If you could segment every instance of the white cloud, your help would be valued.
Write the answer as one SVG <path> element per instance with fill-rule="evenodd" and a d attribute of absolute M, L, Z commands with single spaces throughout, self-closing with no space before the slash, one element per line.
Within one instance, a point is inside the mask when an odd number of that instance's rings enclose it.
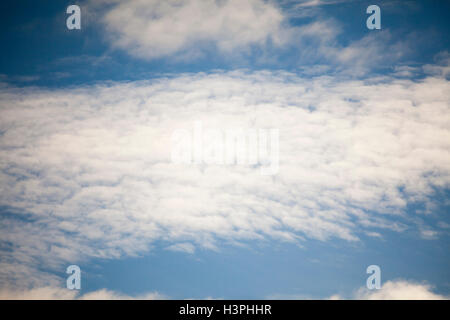
<path fill-rule="evenodd" d="M 39 287 L 30 289 L 22 289 L 0 288 L 0 300 L 73 300 L 75 299 L 84 300 L 162 300 L 170 298 L 157 292 L 151 292 L 133 296 L 110 290 L 102 289 L 82 294 L 78 291 L 55 287 Z M 365 288 L 358 289 L 350 299 L 363 300 L 448 300 L 449 297 L 435 293 L 430 285 L 424 283 L 420 283 L 402 280 L 395 280 L 393 281 L 387 281 L 380 290 L 369 290 Z M 267 299 L 275 300 L 279 299 L 288 300 L 305 300 L 312 299 L 311 296 L 299 294 L 275 294 L 267 297 Z M 326 299 L 335 300 L 340 300 L 347 299 L 342 295 L 336 294 Z M 210 300 L 214 298 L 208 297 L 204 299 Z"/>
<path fill-rule="evenodd" d="M 174 62 L 190 62 L 209 58 L 218 59 L 225 63 L 238 64 L 246 61 L 256 65 L 280 66 L 289 61 L 288 65 L 302 67 L 327 63 L 331 68 L 350 69 L 349 73 L 359 75 L 381 65 L 388 66 L 406 56 L 417 43 L 417 38 L 407 37 L 399 40 L 392 36 L 388 30 L 369 34 L 344 45 L 337 37 L 344 32 L 342 23 L 330 17 L 326 18 L 317 12 L 322 5 L 339 3 L 343 1 L 278 2 L 261 0 L 242 1 L 238 0 L 172 0 L 168 1 L 152 0 L 129 0 L 123 1 L 111 0 L 89 1 L 87 11 L 96 13 L 95 23 L 101 24 L 106 39 L 112 47 L 122 50 L 135 57 L 147 60 L 165 57 Z M 293 25 L 291 19 L 304 15 L 315 16 L 314 21 Z"/>
<path fill-rule="evenodd" d="M 348 299 L 353 300 L 448 300 L 450 297 L 435 293 L 432 286 L 426 283 L 420 283 L 412 281 L 400 280 L 394 280 L 385 282 L 379 290 L 369 290 L 364 287 L 362 287 L 355 291 L 354 294 L 348 296 L 340 294 L 335 294 L 325 299 L 330 300 L 344 300 Z M 318 299 L 308 295 L 296 294 L 274 294 L 267 297 L 267 299 L 284 300 L 303 300 Z"/>
<path fill-rule="evenodd" d="M 242 1 L 238 0 L 226 0 L 222 1 L 208 0 L 199 1 L 195 0 L 168 1 L 146 0 L 140 0 L 118 1 L 114 0 L 100 2 L 92 0 L 91 7 L 104 9 L 102 5 L 108 3 L 107 9 L 103 13 L 102 22 L 106 29 L 107 35 L 113 46 L 127 51 L 140 58 L 151 59 L 174 54 L 183 51 L 189 51 L 189 55 L 198 56 L 198 45 L 213 45 L 220 51 L 228 54 L 235 50 L 246 50 L 253 45 L 263 45 L 269 40 L 276 44 L 285 41 L 284 37 L 283 24 L 284 17 L 280 10 L 270 2 L 259 0 Z"/>
<path fill-rule="evenodd" d="M 168 247 L 167 248 L 167 249 L 173 251 L 177 251 L 184 252 L 192 254 L 195 252 L 195 247 L 193 244 L 189 243 L 177 243 Z"/>
<path fill-rule="evenodd" d="M 436 239 L 438 235 L 438 232 L 434 230 L 424 229 L 426 230 L 421 230 L 420 233 L 422 238 L 430 240 L 435 239 Z"/>
<path fill-rule="evenodd" d="M 432 202 L 434 188 L 447 188 L 450 181 L 450 118 L 443 116 L 449 114 L 450 84 L 444 77 L 429 77 L 417 82 L 387 77 L 357 81 L 338 77 L 320 77 L 305 79 L 289 73 L 264 71 L 252 73 L 234 71 L 226 73 L 185 75 L 157 80 L 55 90 L 2 87 L 0 95 L 0 203 L 5 213 L 0 221 L 1 259 L 0 282 L 31 286 L 44 286 L 57 281 L 51 272 L 65 270 L 66 264 L 77 264 L 91 258 L 116 258 L 144 253 L 157 240 L 180 249 L 180 242 L 217 250 L 219 241 L 230 241 L 274 239 L 282 241 L 304 241 L 309 238 L 324 241 L 335 238 L 358 242 L 360 234 L 382 235 L 386 230 L 399 231 L 417 227 L 405 210 L 408 203 Z M 190 129 L 197 119 L 210 128 L 278 128 L 280 132 L 280 169 L 276 176 L 260 176 L 258 167 L 205 165 L 201 166 L 174 165 L 170 161 L 172 131 L 176 129 Z M 433 230 L 432 226 L 422 225 L 422 230 Z"/>
<path fill-rule="evenodd" d="M 450 76 L 450 54 L 447 50 L 442 52 L 438 53 L 435 57 L 436 64 L 428 64 L 423 67 L 424 71 L 428 74 L 429 74 L 440 77 L 447 78 Z"/>
<path fill-rule="evenodd" d="M 430 285 L 401 280 L 394 281 L 388 281 L 378 290 L 369 290 L 365 288 L 360 289 L 355 296 L 355 299 L 366 300 L 448 300 L 449 297 L 434 293 Z"/>
<path fill-rule="evenodd" d="M 296 4 L 296 7 L 300 8 L 309 7 L 323 6 L 325 5 L 338 4 L 346 2 L 350 2 L 352 0 L 302 0 L 298 4 Z"/>
<path fill-rule="evenodd" d="M 143 294 L 144 295 L 131 296 L 122 294 L 114 291 L 102 289 L 81 295 L 80 296 L 78 291 L 55 287 L 37 287 L 39 288 L 17 290 L 19 289 L 10 289 L 4 288 L 0 289 L 0 300 L 72 300 L 76 299 L 85 300 L 128 300 L 132 299 L 137 300 L 163 300 L 168 298 L 156 292 Z"/>
<path fill-rule="evenodd" d="M 109 290 L 103 289 L 87 293 L 79 297 L 78 299 L 85 300 L 132 300 L 130 299 L 137 300 L 163 300 L 167 299 L 167 297 L 156 292 L 148 293 L 140 295 L 134 296 L 126 295 Z"/>

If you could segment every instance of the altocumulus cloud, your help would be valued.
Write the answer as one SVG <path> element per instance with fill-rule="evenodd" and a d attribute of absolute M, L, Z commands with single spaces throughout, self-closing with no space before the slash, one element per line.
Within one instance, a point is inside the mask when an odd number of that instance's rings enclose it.
<path fill-rule="evenodd" d="M 188 74 L 154 80 L 53 90 L 2 86 L 0 94 L 0 203 L 3 212 L 0 227 L 1 252 L 0 279 L 2 286 L 56 286 L 61 280 L 53 274 L 65 264 L 95 258 L 118 258 L 146 252 L 155 241 L 166 243 L 169 250 L 182 250 L 192 253 L 196 247 L 218 250 L 222 241 L 264 240 L 306 243 L 308 239 L 359 241 L 362 234 L 382 236 L 387 230 L 398 232 L 415 228 L 413 213 L 405 209 L 409 203 L 423 203 L 432 209 L 434 190 L 448 188 L 450 179 L 450 86 L 446 79 L 435 72 L 421 80 L 413 81 L 388 76 L 362 80 L 348 80 L 339 76 L 307 79 L 291 73 L 262 71 L 256 72 L 233 71 L 207 74 Z M 204 128 L 279 128 L 280 164 L 278 175 L 260 176 L 258 167 L 213 165 L 184 165 L 171 163 L 171 134 L 178 129 L 192 129 L 194 121 L 202 121 Z M 424 224 L 428 231 L 447 232 Z"/>

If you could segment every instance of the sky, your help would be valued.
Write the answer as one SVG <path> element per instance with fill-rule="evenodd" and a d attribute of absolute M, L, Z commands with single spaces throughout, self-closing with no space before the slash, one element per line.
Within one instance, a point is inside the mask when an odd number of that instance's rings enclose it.
<path fill-rule="evenodd" d="M 0 299 L 411 299 L 448 299 L 450 295 L 450 28 L 448 1 L 268 0 L 142 0 L 20 1 L 1 2 L 0 101 Z M 224 142 L 230 132 L 248 132 L 243 149 L 237 149 L 235 163 L 219 162 L 229 150 Z M 66 267 L 77 264 L 81 270 L 81 290 L 66 289 Z M 367 7 L 374 4 L 381 8 L 381 29 L 367 29 Z M 369 265 L 380 266 L 382 289 L 369 290 L 366 286 Z M 68 5 L 81 7 L 81 29 L 67 29 Z M 252 163 L 252 149 L 258 156 Z"/>

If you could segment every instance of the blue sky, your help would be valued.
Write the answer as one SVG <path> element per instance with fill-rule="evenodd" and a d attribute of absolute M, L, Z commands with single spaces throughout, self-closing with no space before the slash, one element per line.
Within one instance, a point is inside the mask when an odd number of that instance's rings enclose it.
<path fill-rule="evenodd" d="M 349 0 L 275 1 L 137 1 L 21 1 L 1 3 L 0 116 L 0 297 L 97 298 L 222 298 L 226 299 L 425 298 L 448 298 L 450 294 L 450 196 L 450 104 L 449 3 L 444 1 L 353 1 Z M 172 132 L 191 130 L 200 121 L 204 127 L 226 130 L 237 127 L 262 129 L 275 128 L 279 133 L 279 171 L 271 176 L 260 176 L 259 169 L 251 166 L 203 164 L 182 165 L 171 162 Z M 82 291 L 65 290 L 66 266 L 77 263 L 82 271 Z M 368 265 L 381 266 L 383 289 L 365 291 Z M 81 30 L 67 30 L 65 9 L 73 3 L 81 7 Z M 381 30 L 367 30 L 365 9 L 373 3 L 381 7 Z"/>

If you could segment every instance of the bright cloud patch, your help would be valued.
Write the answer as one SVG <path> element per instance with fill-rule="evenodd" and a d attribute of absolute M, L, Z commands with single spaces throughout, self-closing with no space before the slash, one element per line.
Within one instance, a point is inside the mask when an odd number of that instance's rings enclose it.
<path fill-rule="evenodd" d="M 370 291 L 362 287 L 357 293 L 355 297 L 356 299 L 365 300 L 445 300 L 450 298 L 448 297 L 434 293 L 431 286 L 427 284 L 423 284 L 405 281 L 403 280 L 396 281 L 389 281 L 384 284 L 380 290 L 374 290 Z"/>
<path fill-rule="evenodd" d="M 159 80 L 70 89 L 18 89 L 2 87 L 0 97 L 0 203 L 5 213 L 0 222 L 1 255 L 0 283 L 44 285 L 58 280 L 41 270 L 60 270 L 62 263 L 73 263 L 91 257 L 115 258 L 146 251 L 155 240 L 166 242 L 169 249 L 193 253 L 196 246 L 214 249 L 223 241 L 275 239 L 285 241 L 303 241 L 309 238 L 325 241 L 334 238 L 357 241 L 363 233 L 382 235 L 385 230 L 401 231 L 412 225 L 406 212 L 407 203 L 432 203 L 434 188 L 448 188 L 450 180 L 450 84 L 444 78 L 430 77 L 417 82 L 386 77 L 363 81 L 329 77 L 307 79 L 285 72 L 256 72 L 250 74 L 234 71 L 228 73 L 185 75 Z M 194 121 L 202 121 L 204 128 L 279 128 L 279 173 L 271 176 L 261 175 L 258 167 L 242 165 L 185 165 L 171 163 L 171 135 L 177 129 L 193 130 Z M 32 284 L 26 276 L 33 273 Z"/>
<path fill-rule="evenodd" d="M 211 44 L 217 47 L 220 51 L 228 53 L 234 50 L 247 50 L 249 46 L 265 44 L 268 40 L 278 43 L 283 40 L 282 29 L 283 15 L 273 4 L 260 0 L 242 1 L 234 0 L 217 1 L 213 0 L 197 1 L 193 0 L 147 1 L 139 0 L 135 1 L 105 1 L 111 4 L 105 12 L 102 21 L 108 32 L 109 38 L 114 46 L 125 50 L 138 57 L 150 59 L 173 54 L 182 50 L 187 50 L 194 56 L 198 54 L 197 47 L 203 44 Z M 92 2 L 92 6 L 97 6 L 98 2 Z"/>
<path fill-rule="evenodd" d="M 333 300 L 351 299 L 356 300 L 448 300 L 450 297 L 433 292 L 433 287 L 426 283 L 420 283 L 404 280 L 391 280 L 393 281 L 388 281 L 379 289 L 370 290 L 364 287 L 362 287 L 355 291 L 352 296 L 346 297 L 336 294 L 326 299 Z M 311 296 L 298 294 L 275 294 L 267 297 L 267 299 L 284 300 L 299 300 L 312 299 Z"/>

